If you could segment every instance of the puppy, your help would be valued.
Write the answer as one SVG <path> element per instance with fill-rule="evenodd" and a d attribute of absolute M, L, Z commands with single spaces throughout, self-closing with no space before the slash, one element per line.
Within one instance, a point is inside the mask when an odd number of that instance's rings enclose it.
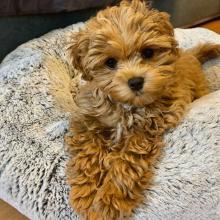
<path fill-rule="evenodd" d="M 160 150 L 163 145 L 163 135 L 166 130 L 174 127 L 179 123 L 187 105 L 196 99 L 208 93 L 208 86 L 201 68 L 201 63 L 220 54 L 220 46 L 209 44 L 201 45 L 191 50 L 184 51 L 180 50 L 174 37 L 173 28 L 169 21 L 169 17 L 166 13 L 149 9 L 146 3 L 140 0 L 124 1 L 118 6 L 111 7 L 99 12 L 96 17 L 89 20 L 82 29 L 73 35 L 70 49 L 74 67 L 81 72 L 86 83 L 80 87 L 75 99 L 75 103 L 70 130 L 74 135 L 65 138 L 71 157 L 67 169 L 68 182 L 71 187 L 70 196 L 70 202 L 75 211 L 85 220 L 116 220 L 130 217 L 135 208 L 144 200 L 143 191 L 148 188 L 153 177 L 151 168 L 160 154 Z"/>

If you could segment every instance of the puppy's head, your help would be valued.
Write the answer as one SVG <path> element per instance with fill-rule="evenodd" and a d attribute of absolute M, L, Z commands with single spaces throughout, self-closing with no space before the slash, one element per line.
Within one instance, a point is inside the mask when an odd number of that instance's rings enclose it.
<path fill-rule="evenodd" d="M 173 65 L 178 53 L 177 45 L 174 36 L 173 29 L 169 21 L 169 16 L 165 13 L 154 10 L 150 10 L 145 2 L 140 0 L 134 0 L 130 1 L 122 1 L 120 5 L 109 8 L 99 12 L 96 17 L 90 19 L 82 29 L 74 35 L 72 45 L 70 48 L 74 66 L 80 70 L 83 74 L 84 79 L 90 81 L 103 91 L 111 96 L 113 100 L 124 103 L 140 106 L 146 105 L 153 102 L 162 95 L 163 91 L 173 79 Z"/>

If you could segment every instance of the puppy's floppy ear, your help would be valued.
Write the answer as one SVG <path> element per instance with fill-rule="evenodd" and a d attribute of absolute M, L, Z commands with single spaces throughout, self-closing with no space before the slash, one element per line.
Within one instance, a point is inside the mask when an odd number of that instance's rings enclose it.
<path fill-rule="evenodd" d="M 87 69 L 85 64 L 85 60 L 84 60 L 89 48 L 89 40 L 90 42 L 89 36 L 86 31 L 82 30 L 79 30 L 79 31 L 73 34 L 71 38 L 71 43 L 68 49 L 70 50 L 70 54 L 73 66 L 82 73 L 82 75 L 83 79 L 87 80 L 91 80 L 92 78 L 89 74 L 89 70 Z"/>

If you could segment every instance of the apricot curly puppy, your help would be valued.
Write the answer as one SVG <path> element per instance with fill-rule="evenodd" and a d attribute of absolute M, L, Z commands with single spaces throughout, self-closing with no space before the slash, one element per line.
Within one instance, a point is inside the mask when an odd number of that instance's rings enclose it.
<path fill-rule="evenodd" d="M 75 135 L 65 137 L 71 157 L 67 168 L 68 181 L 71 187 L 70 198 L 71 205 L 83 219 L 92 220 L 116 220 L 130 217 L 133 211 L 143 200 L 143 192 L 149 185 L 152 179 L 151 166 L 155 161 L 163 144 L 163 135 L 166 130 L 174 126 L 180 121 L 186 106 L 194 100 L 208 93 L 207 83 L 201 68 L 201 63 L 220 54 L 220 46 L 210 44 L 202 45 L 192 50 L 183 51 L 179 49 L 167 14 L 156 10 L 150 10 L 145 2 L 140 0 L 122 1 L 120 5 L 109 8 L 99 12 L 97 16 L 89 20 L 83 28 L 72 37 L 73 41 L 70 49 L 74 67 L 80 71 L 86 83 L 79 88 L 79 92 L 75 98 L 75 111 L 73 115 L 70 130 Z"/>

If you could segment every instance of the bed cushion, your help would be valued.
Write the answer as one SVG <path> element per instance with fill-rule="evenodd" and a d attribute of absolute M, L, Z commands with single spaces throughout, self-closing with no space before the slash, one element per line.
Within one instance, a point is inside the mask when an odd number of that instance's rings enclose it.
<path fill-rule="evenodd" d="M 60 30 L 56 30 L 46 35 L 22 45 L 6 57 L 0 66 L 0 198 L 12 205 L 29 218 L 34 220 L 45 219 L 62 220 L 79 219 L 68 203 L 68 194 L 69 188 L 66 183 L 65 166 L 68 156 L 64 148 L 63 136 L 68 129 L 68 122 L 71 115 L 73 101 L 71 92 L 72 84 L 72 77 L 74 80 L 77 74 L 70 64 L 66 48 L 70 35 L 83 24 L 79 23 Z M 154 169 L 155 174 L 154 185 L 145 191 L 146 201 L 135 211 L 134 220 L 180 220 L 191 219 L 195 220 L 220 219 L 220 92 L 220 59 L 213 59 L 203 66 L 209 81 L 212 93 L 194 102 L 189 106 L 186 116 L 179 126 L 165 135 L 166 146 L 163 150 L 162 155 Z M 181 47 L 188 48 L 207 41 L 215 42 L 220 44 L 220 36 L 208 30 L 198 28 L 194 29 L 176 29 L 175 33 Z"/>

